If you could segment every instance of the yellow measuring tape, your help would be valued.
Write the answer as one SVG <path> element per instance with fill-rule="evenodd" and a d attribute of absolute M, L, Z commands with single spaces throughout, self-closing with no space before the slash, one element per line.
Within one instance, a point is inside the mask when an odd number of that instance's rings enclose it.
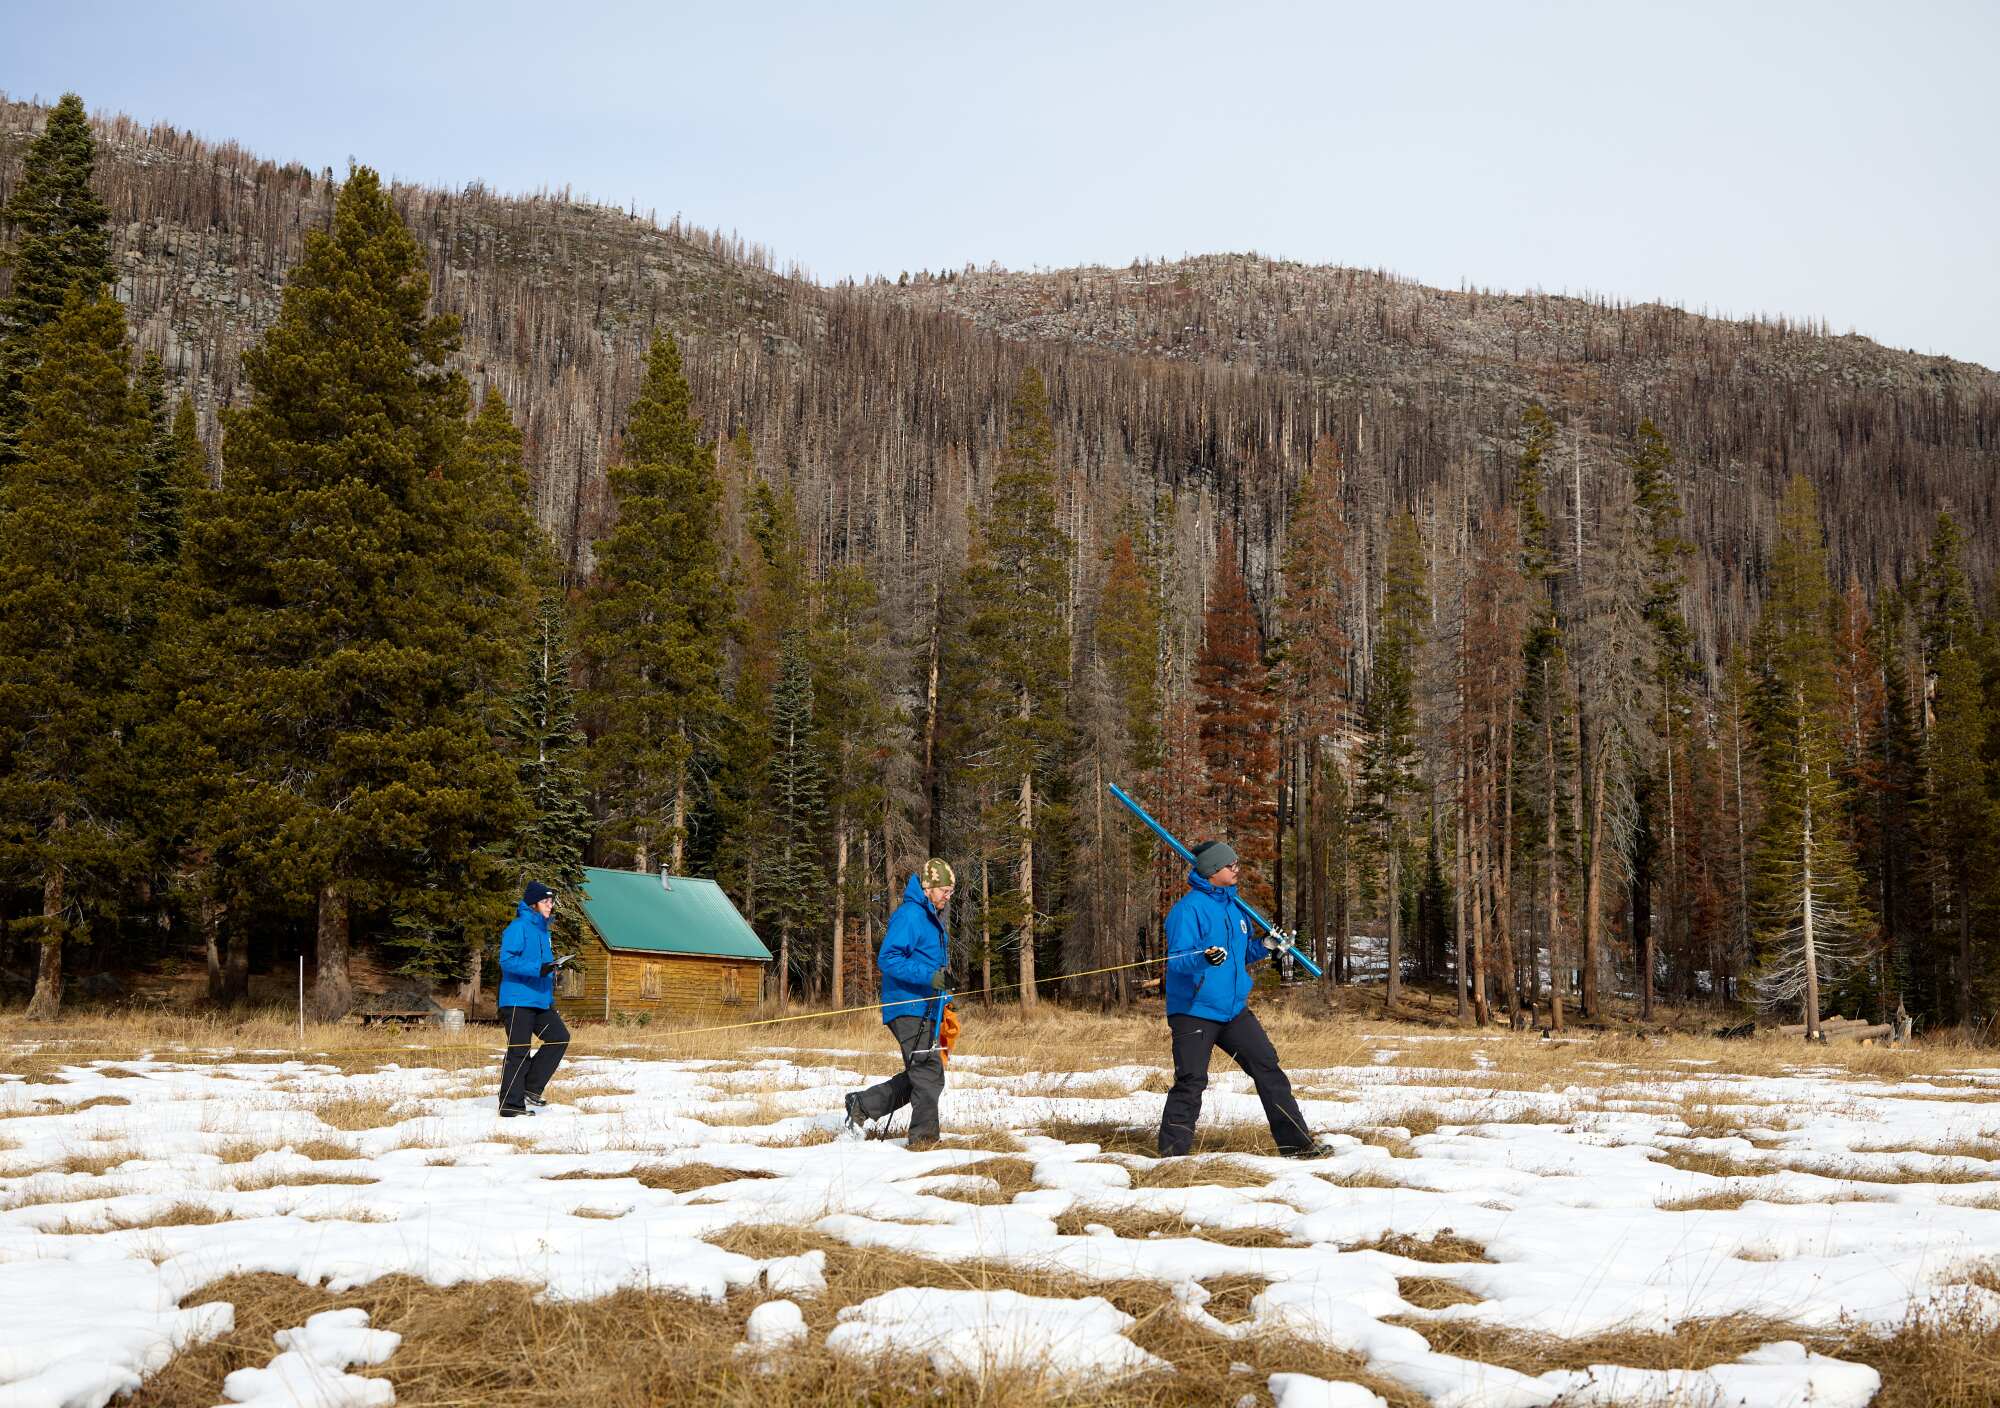
<path fill-rule="evenodd" d="M 664 1036 L 687 1037 L 877 1011 L 886 1006 L 918 1005 L 933 1002 L 936 998 L 905 999 L 893 1004 L 874 1002 L 855 1006 L 700 1027 L 663 1029 Z M 504 1043 L 496 1048 L 470 1043 L 352 1047 L 313 1054 L 404 1054 L 417 1052 L 487 1050 L 497 1053 L 519 1047 L 533 1047 L 534 1042 Z M 37 1044 L 51 1048 L 51 1053 L 72 1056 L 134 1059 L 162 1049 L 160 1044 L 136 1044 L 129 1047 L 64 1049 L 61 1037 L 41 1041 Z M 1036 987 L 1146 967 L 1166 962 L 1164 956 L 1036 979 Z M 973 998 L 1018 989 L 1025 985 L 1017 982 L 939 996 Z"/>

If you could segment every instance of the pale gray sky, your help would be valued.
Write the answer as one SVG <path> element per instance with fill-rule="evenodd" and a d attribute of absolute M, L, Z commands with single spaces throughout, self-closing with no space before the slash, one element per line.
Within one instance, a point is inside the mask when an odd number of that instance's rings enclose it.
<path fill-rule="evenodd" d="M 1999 2 L 1957 0 L 1688 3 L 1122 4 L 774 4 L 699 8 L 659 3 L 230 3 L 46 5 L 0 0 L 0 88 L 19 98 L 77 89 L 91 106 L 169 122 L 279 158 L 342 168 L 350 155 L 400 179 L 514 191 L 552 185 L 742 234 L 825 279 L 996 261 L 1016 269 L 1248 249 L 1305 261 L 1385 267 L 1435 285 L 1597 292 L 1710 312 L 1822 318 L 1890 344 L 2000 366 Z"/>

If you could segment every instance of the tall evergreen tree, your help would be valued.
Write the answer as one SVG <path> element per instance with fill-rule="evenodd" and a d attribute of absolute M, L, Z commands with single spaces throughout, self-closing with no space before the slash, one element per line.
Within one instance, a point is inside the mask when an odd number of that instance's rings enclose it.
<path fill-rule="evenodd" d="M 143 362 L 137 384 L 146 403 L 153 431 L 139 475 L 139 552 L 144 560 L 162 565 L 177 563 L 189 500 L 208 487 L 206 452 L 201 442 L 192 401 L 184 394 L 169 411 L 165 371 L 157 356 L 149 353 Z"/>
<path fill-rule="evenodd" d="M 1330 750 L 1349 724 L 1349 653 L 1346 614 L 1353 589 L 1345 554 L 1344 466 L 1332 436 L 1323 436 L 1315 443 L 1311 464 L 1294 497 L 1284 566 L 1284 597 L 1279 614 L 1283 639 L 1281 671 L 1290 736 L 1296 739 L 1296 760 L 1290 760 L 1295 781 L 1297 903 L 1294 907 L 1295 922 L 1309 937 L 1315 959 L 1324 966 L 1328 845 L 1313 822 L 1326 811 L 1317 793 L 1324 763 L 1339 761 Z"/>
<path fill-rule="evenodd" d="M 979 659 L 1003 706 L 986 731 L 997 786 L 1006 788 L 1014 864 L 1014 888 L 995 914 L 1019 933 L 1021 1005 L 1031 1008 L 1037 1000 L 1035 947 L 1038 939 L 1037 839 L 1051 834 L 1060 821 L 1053 795 L 1069 734 L 1066 692 L 1070 659 L 1068 563 L 1072 546 L 1057 517 L 1055 443 L 1046 388 L 1038 370 L 1025 369 L 1011 403 L 1006 446 L 964 585 L 972 609 L 964 639 L 953 644 Z"/>
<path fill-rule="evenodd" d="M 19 439 L 27 413 L 25 379 L 40 355 L 33 335 L 61 315 L 68 296 L 75 291 L 88 301 L 115 278 L 105 233 L 106 209 L 90 185 L 95 159 L 95 143 L 81 98 L 69 92 L 49 112 L 43 131 L 29 144 L 18 181 L 0 212 L 0 220 L 12 237 L 5 261 L 12 271 L 8 296 L 0 304 L 0 468 L 20 455 Z"/>
<path fill-rule="evenodd" d="M 834 860 L 828 979 L 828 993 L 835 1007 L 847 1004 L 846 988 L 860 975 L 847 970 L 846 937 L 850 915 L 863 910 L 869 875 L 866 866 L 854 864 L 857 836 L 867 836 L 871 820 L 882 815 L 888 796 L 886 763 L 899 730 L 892 690 L 892 659 L 878 591 L 866 567 L 848 564 L 832 571 L 823 586 L 822 605 L 813 632 L 815 711 L 827 770 L 826 791 Z"/>
<path fill-rule="evenodd" d="M 814 718 L 814 691 L 809 646 L 804 629 L 793 627 L 781 642 L 779 680 L 772 699 L 766 849 L 759 890 L 761 919 L 766 932 L 776 931 L 779 943 L 776 995 L 781 1007 L 790 1001 L 794 971 L 802 956 L 794 940 L 804 940 L 824 913 L 826 882 L 822 852 L 826 836 L 825 779 Z"/>
<path fill-rule="evenodd" d="M 129 624 L 144 576 L 132 552 L 137 515 L 136 485 L 150 430 L 143 401 L 129 382 L 124 313 L 116 301 L 72 291 L 56 319 L 37 330 L 21 389 L 26 413 L 16 444 L 17 457 L 0 478 L 0 777 L 0 864 L 41 889 L 41 913 L 16 923 L 17 932 L 41 945 L 30 1019 L 52 1020 L 60 1010 L 64 944 L 89 939 L 93 922 L 115 918 L 118 879 L 134 860 L 137 841 L 122 804 L 123 743 L 132 723 L 137 642 Z"/>
<path fill-rule="evenodd" d="M 194 527 L 189 549 L 199 673 L 180 706 L 228 779 L 228 812 L 257 823 L 238 856 L 288 895 L 312 901 L 317 912 L 315 1011 L 333 1018 L 351 1005 L 348 959 L 352 906 L 411 885 L 436 857 L 478 851 L 511 828 L 516 797 L 511 766 L 479 704 L 519 628 L 498 613 L 516 562 L 477 552 L 461 458 L 467 387 L 444 363 L 456 346 L 456 319 L 429 316 L 426 262 L 373 171 L 356 167 L 340 192 L 330 230 L 310 234 L 274 325 L 243 361 L 253 400 L 225 420 L 225 487 Z"/>
<path fill-rule="evenodd" d="M 1276 842 L 1277 726 L 1279 710 L 1263 658 L 1261 633 L 1236 556 L 1235 538 L 1226 525 L 1220 534 L 1210 584 L 1202 644 L 1196 667 L 1201 742 L 1210 809 L 1245 864 L 1244 897 L 1264 910 L 1270 907 Z"/>
<path fill-rule="evenodd" d="M 1770 587 L 1753 645 L 1760 674 L 1759 729 L 1765 811 L 1757 846 L 1759 994 L 1767 1004 L 1801 1003 L 1809 1039 L 1819 1036 L 1821 994 L 1856 965 L 1870 924 L 1853 858 L 1838 736 L 1839 714 L 1831 637 L 1833 609 L 1817 495 L 1804 476 L 1795 476 L 1785 490 L 1771 562 Z"/>
<path fill-rule="evenodd" d="M 702 442 L 675 338 L 662 331 L 653 341 L 642 386 L 630 410 L 619 462 L 608 472 L 619 515 L 610 535 L 596 544 L 597 573 L 586 599 L 579 642 L 589 680 L 583 703 L 592 733 L 589 769 L 611 834 L 631 845 L 638 867 L 648 869 L 662 852 L 670 870 L 681 870 L 692 807 L 726 723 L 721 671 L 730 611 L 719 542 L 720 484 L 713 447 Z"/>
<path fill-rule="evenodd" d="M 1375 841 L 1384 871 L 1383 907 L 1387 923 L 1387 981 L 1384 1001 L 1391 1007 L 1401 1000 L 1404 890 L 1404 852 L 1411 842 L 1409 806 L 1417 787 L 1416 665 L 1422 648 L 1427 611 L 1423 546 L 1414 515 L 1405 510 L 1391 523 L 1379 628 L 1362 708 L 1360 778 L 1366 818 L 1375 829 Z"/>
<path fill-rule="evenodd" d="M 394 909 L 394 928 L 405 971 L 436 977 L 461 973 L 467 1002 L 476 1001 L 484 955 L 510 918 L 523 881 L 536 877 L 557 890 L 566 917 L 558 932 L 572 932 L 580 871 L 559 879 L 526 874 L 522 841 L 542 823 L 525 791 L 548 735 L 523 725 L 522 707 L 559 689 L 548 677 L 568 670 L 568 658 L 550 658 L 549 643 L 536 628 L 538 610 L 557 590 L 553 548 L 528 513 L 529 483 L 523 455 L 523 436 L 499 390 L 489 387 L 439 485 L 439 507 L 458 528 L 430 563 L 438 588 L 476 633 L 456 664 L 467 726 L 484 731 L 508 766 L 484 774 L 489 806 L 509 820 L 480 845 L 471 836 L 443 837 L 423 849 L 417 869 L 384 890 Z"/>
<path fill-rule="evenodd" d="M 1971 642 L 1951 642 L 1934 662 L 1937 677 L 1933 725 L 1924 754 L 1929 793 L 1926 802 L 1927 850 L 1943 901 L 1938 915 L 1940 948 L 1953 953 L 1954 1012 L 1959 1025 L 1970 1029 L 1980 1017 L 1987 944 L 1975 947 L 1975 921 L 1996 860 L 1996 841 L 2000 839 L 2000 815 L 1987 774 L 1986 751 L 1988 722 L 1980 669 Z"/>

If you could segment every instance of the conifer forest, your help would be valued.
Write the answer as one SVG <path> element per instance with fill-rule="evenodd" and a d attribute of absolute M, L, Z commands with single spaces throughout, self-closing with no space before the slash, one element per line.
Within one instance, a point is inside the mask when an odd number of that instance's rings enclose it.
<path fill-rule="evenodd" d="M 1182 839 L 1228 838 L 1244 859 L 1245 889 L 1327 972 L 1394 1005 L 1421 982 L 1470 1022 L 1556 1027 L 1670 1006 L 1814 1025 L 1830 1013 L 1991 1035 L 2000 994 L 2000 373 L 1805 325 L 1574 296 L 1433 289 L 1384 273 L 1227 255 L 1031 273 L 969 267 L 827 286 L 742 239 L 573 198 L 389 185 L 366 165 L 316 171 L 87 109 L 74 94 L 51 106 L 0 102 L 0 994 L 45 1020 L 160 963 L 203 964 L 217 1004 L 304 960 L 317 1015 L 349 1011 L 355 958 L 477 997 L 523 880 L 550 883 L 572 944 L 584 864 L 715 877 L 777 956 L 764 997 L 788 1006 L 869 1001 L 884 921 L 926 855 L 955 866 L 951 945 L 960 990 L 1011 1003 L 1128 1004 L 1146 993 L 1147 970 L 1091 971 L 1152 957 L 1186 870 L 1106 795 L 1119 782 Z"/>

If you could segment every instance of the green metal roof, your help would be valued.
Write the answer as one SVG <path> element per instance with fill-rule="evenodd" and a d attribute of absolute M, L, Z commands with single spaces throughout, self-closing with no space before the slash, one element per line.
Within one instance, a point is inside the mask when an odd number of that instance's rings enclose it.
<path fill-rule="evenodd" d="M 617 950 L 770 961 L 773 956 L 716 883 L 702 878 L 670 877 L 666 886 L 657 872 L 643 873 L 586 867 L 582 903 L 589 921 L 609 948 Z"/>

